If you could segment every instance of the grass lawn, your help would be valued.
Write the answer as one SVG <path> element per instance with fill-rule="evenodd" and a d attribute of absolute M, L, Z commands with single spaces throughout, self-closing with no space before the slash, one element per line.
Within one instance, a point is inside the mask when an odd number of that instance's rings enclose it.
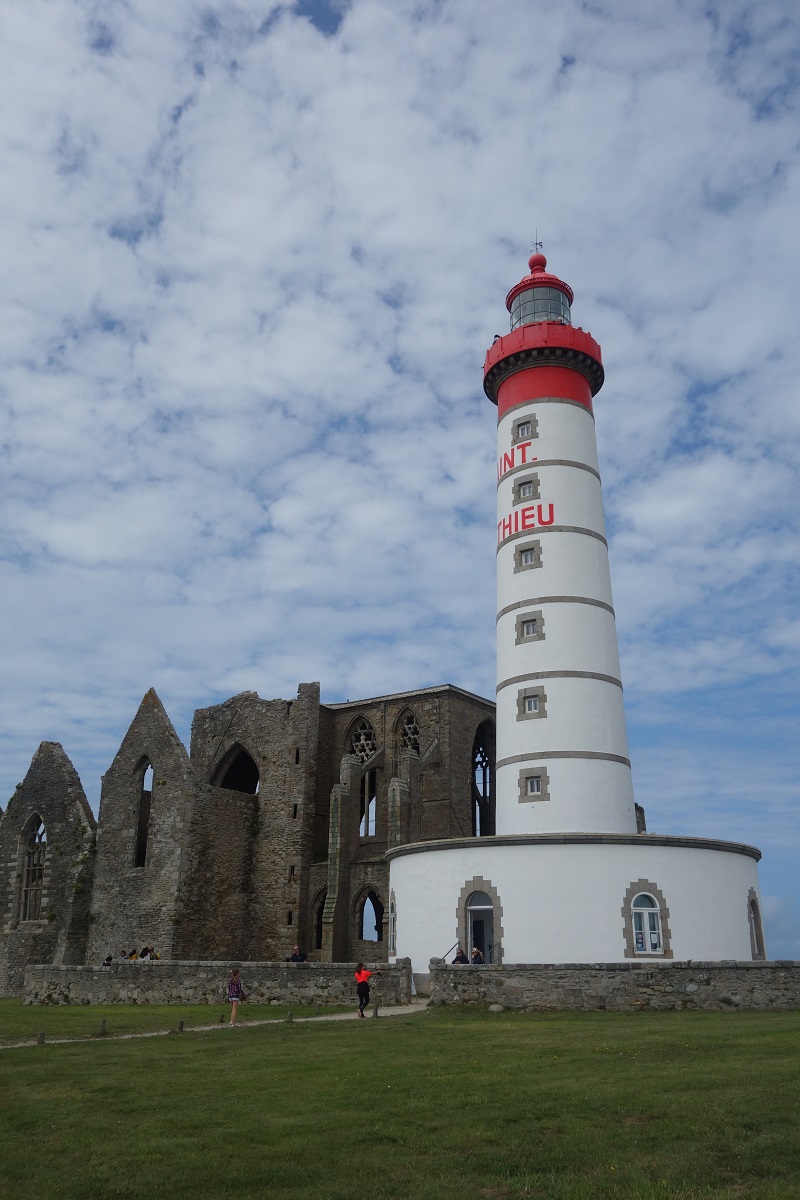
<path fill-rule="evenodd" d="M 102 1041 L 0 1050 L 0 1195 L 81 1198 L 251 1198 L 318 1200 L 514 1197 L 656 1200 L 675 1197 L 800 1198 L 800 1013 L 737 1014 L 675 1013 L 533 1015 L 439 1011 L 375 1021 L 273 1025 L 137 1041 Z M 101 1009 L 83 1009 L 96 1027 Z"/>

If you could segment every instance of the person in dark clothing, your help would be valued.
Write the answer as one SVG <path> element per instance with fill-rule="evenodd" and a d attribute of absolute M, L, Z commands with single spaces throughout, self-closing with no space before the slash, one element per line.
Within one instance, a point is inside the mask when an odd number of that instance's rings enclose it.
<path fill-rule="evenodd" d="M 380 972 L 371 972 L 365 968 L 363 963 L 359 962 L 354 976 L 357 984 L 357 993 L 359 1001 L 359 1005 L 358 1014 L 360 1018 L 365 1018 L 364 1010 L 369 1002 L 370 994 L 370 990 L 368 981 L 373 974 L 380 975 Z"/>
<path fill-rule="evenodd" d="M 298 945 L 295 945 L 290 960 L 292 962 L 303 962 L 307 961 L 307 955 L 302 951 Z"/>
<path fill-rule="evenodd" d="M 468 964 L 469 960 L 461 946 L 459 946 L 456 954 L 452 962 L 454 964 Z"/>
<path fill-rule="evenodd" d="M 482 953 L 478 947 L 474 946 L 472 950 L 472 965 L 482 965 L 484 962 L 484 958 Z"/>

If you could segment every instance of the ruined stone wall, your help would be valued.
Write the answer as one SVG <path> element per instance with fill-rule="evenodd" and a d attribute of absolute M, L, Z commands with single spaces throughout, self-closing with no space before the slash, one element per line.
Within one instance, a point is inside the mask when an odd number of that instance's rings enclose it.
<path fill-rule="evenodd" d="M 227 959 L 233 956 L 245 956 L 249 938 L 248 920 L 253 888 L 253 857 L 259 821 L 259 804 L 256 796 L 209 786 L 198 790 L 193 806 L 192 821 L 178 906 L 173 953 L 178 959 Z"/>
<path fill-rule="evenodd" d="M 87 961 L 100 963 L 107 954 L 152 943 L 162 955 L 172 956 L 177 919 L 177 902 L 196 788 L 188 757 L 155 692 L 151 689 L 145 696 L 113 762 L 103 779 L 97 837 L 97 854 Z M 143 784 L 147 764 L 152 765 L 153 775 L 145 851 L 141 865 L 137 865 L 140 836 Z"/>
<path fill-rule="evenodd" d="M 223 1004 L 231 967 L 240 966 L 245 991 L 249 1003 L 356 1005 L 356 994 L 354 977 L 355 963 L 333 964 L 307 963 L 303 964 L 229 961 L 199 962 L 123 962 L 109 967 L 30 967 L 26 973 L 23 1000 L 25 1004 L 169 1004 L 174 1003 Z M 381 976 L 371 980 L 371 1000 L 386 1006 L 409 1003 L 411 999 L 410 960 L 404 959 L 390 966 L 380 965 Z"/>
<path fill-rule="evenodd" d="M 329 905 L 329 919 L 335 926 L 327 953 L 335 957 L 361 958 L 373 955 L 385 958 L 388 950 L 389 872 L 384 856 L 388 846 L 437 837 L 468 836 L 472 833 L 471 758 L 475 732 L 482 721 L 494 715 L 494 704 L 447 686 L 411 693 L 403 693 L 361 702 L 327 706 L 333 716 L 332 747 L 340 762 L 353 751 L 352 737 L 359 720 L 367 719 L 375 733 L 375 754 L 361 763 L 359 771 L 377 770 L 377 816 L 375 837 L 360 835 L 360 791 L 356 768 L 348 777 L 348 787 L 341 781 L 329 828 L 329 894 L 336 894 L 335 916 Z M 359 914 L 365 897 L 373 889 L 384 905 L 383 936 L 379 943 L 359 938 Z M 403 744 L 404 720 L 411 713 L 418 729 L 418 748 L 415 756 Z M 394 809 L 390 805 L 390 792 L 395 791 Z"/>
<path fill-rule="evenodd" d="M 26 963 L 78 963 L 84 960 L 89 923 L 89 910 L 94 866 L 95 822 L 74 767 L 58 743 L 43 742 L 38 749 L 23 782 L 18 787 L 0 821 L 0 911 L 3 923 L 0 932 L 0 995 L 16 995 L 21 987 Z M 42 821 L 46 831 L 46 847 L 38 919 L 25 919 L 22 894 L 25 881 L 27 844 Z"/>
<path fill-rule="evenodd" d="M 800 961 L 684 962 L 553 965 L 546 964 L 470 967 L 456 967 L 432 960 L 430 966 L 430 1002 L 442 1005 L 472 1005 L 484 1007 L 494 1004 L 525 1011 L 618 1011 L 696 1009 L 711 1011 L 800 1009 Z"/>
<path fill-rule="evenodd" d="M 310 927 L 308 895 L 314 831 L 318 764 L 319 684 L 300 684 L 296 700 L 263 700 L 254 692 L 245 692 L 220 705 L 197 711 L 192 725 L 191 760 L 198 784 L 224 785 L 226 769 L 243 749 L 258 768 L 258 792 L 255 801 L 251 857 L 244 887 L 247 894 L 237 919 L 244 954 L 251 959 L 278 959 L 290 953 L 295 942 L 308 943 Z M 221 904 L 229 881 L 224 871 L 205 881 L 209 892 L 207 904 L 217 895 Z M 198 837 L 226 839 L 225 824 L 216 824 L 209 836 L 201 832 L 197 823 Z M 202 932 L 195 921 L 194 945 L 199 950 L 197 939 Z M 196 883 L 186 890 L 196 891 Z"/>

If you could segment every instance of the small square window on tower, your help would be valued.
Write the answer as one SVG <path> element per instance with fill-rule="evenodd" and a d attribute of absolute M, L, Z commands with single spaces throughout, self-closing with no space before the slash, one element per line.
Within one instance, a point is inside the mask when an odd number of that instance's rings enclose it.
<path fill-rule="evenodd" d="M 512 428 L 512 444 L 516 444 L 523 441 L 531 440 L 538 437 L 538 423 L 535 415 L 531 415 L 521 417 L 514 421 Z"/>
<path fill-rule="evenodd" d="M 546 769 L 537 765 L 535 769 L 529 767 L 520 771 L 519 782 L 519 803 L 547 802 L 550 800 L 549 791 L 549 777 Z"/>
<path fill-rule="evenodd" d="M 540 495 L 539 478 L 537 474 L 532 474 L 516 481 L 513 490 L 513 502 L 515 505 L 541 499 Z"/>
<path fill-rule="evenodd" d="M 521 613 L 516 619 L 515 645 L 531 642 L 543 641 L 545 637 L 544 626 L 544 618 L 540 610 Z"/>
<path fill-rule="evenodd" d="M 542 566 L 542 552 L 540 540 L 535 540 L 516 546 L 514 554 L 514 569 L 515 573 L 524 570 L 534 569 Z"/>
<path fill-rule="evenodd" d="M 539 719 L 546 717 L 546 694 L 542 686 L 519 689 L 517 697 L 517 720 Z"/>

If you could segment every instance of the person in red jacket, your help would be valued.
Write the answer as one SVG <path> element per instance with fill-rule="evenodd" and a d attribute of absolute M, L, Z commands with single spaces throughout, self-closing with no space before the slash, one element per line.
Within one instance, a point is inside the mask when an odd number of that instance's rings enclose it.
<path fill-rule="evenodd" d="M 359 962 L 354 976 L 357 984 L 357 993 L 359 1001 L 359 1007 L 358 1014 L 361 1019 L 365 1017 L 364 1010 L 369 1002 L 370 994 L 370 990 L 368 981 L 373 973 L 365 968 L 363 963 Z M 378 976 L 381 972 L 373 972 Z"/>

